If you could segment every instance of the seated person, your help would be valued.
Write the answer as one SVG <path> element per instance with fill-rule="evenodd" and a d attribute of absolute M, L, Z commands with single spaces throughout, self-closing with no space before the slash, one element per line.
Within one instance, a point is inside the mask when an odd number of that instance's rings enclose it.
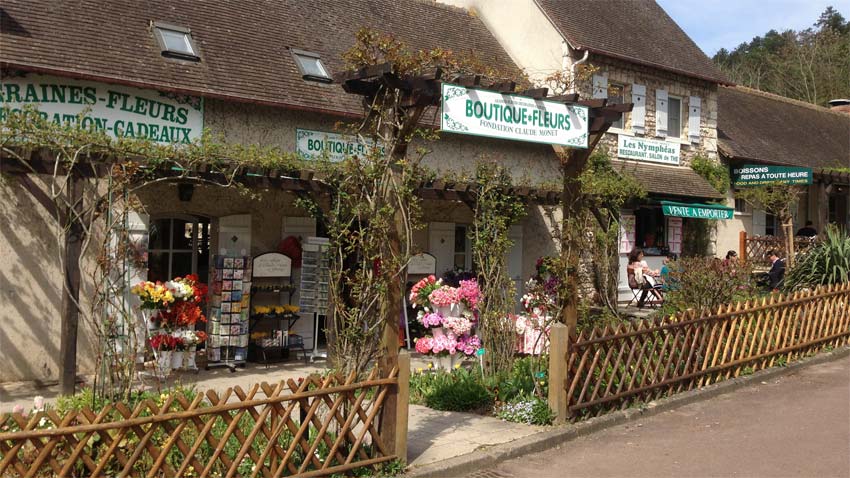
<path fill-rule="evenodd" d="M 638 307 L 641 308 L 645 305 L 647 295 L 651 292 L 655 299 L 660 302 L 663 298 L 659 289 L 661 286 L 656 284 L 652 276 L 659 276 L 659 271 L 652 271 L 644 260 L 644 255 L 642 249 L 635 249 L 629 255 L 629 264 L 627 267 L 627 277 L 630 288 L 642 290 L 642 294 L 638 300 Z"/>
<path fill-rule="evenodd" d="M 675 288 L 674 286 L 676 281 L 670 277 L 670 262 L 677 260 L 677 255 L 671 252 L 667 254 L 665 258 L 663 259 L 663 263 L 660 272 L 661 285 L 662 290 L 667 291 L 671 290 Z"/>
<path fill-rule="evenodd" d="M 783 284 L 785 272 L 785 261 L 779 257 L 778 251 L 772 250 L 768 252 L 768 257 L 772 264 L 768 274 L 768 286 L 773 291 L 777 291 Z"/>
<path fill-rule="evenodd" d="M 796 236 L 801 237 L 813 238 L 817 236 L 817 230 L 813 226 L 813 221 L 807 221 L 804 227 L 797 231 Z"/>

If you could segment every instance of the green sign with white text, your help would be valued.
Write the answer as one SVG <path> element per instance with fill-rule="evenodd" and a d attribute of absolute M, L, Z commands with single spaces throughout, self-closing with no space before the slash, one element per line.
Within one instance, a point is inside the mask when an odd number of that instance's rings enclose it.
<path fill-rule="evenodd" d="M 449 132 L 530 142 L 562 145 L 577 148 L 588 148 L 588 107 L 573 105 L 510 94 L 503 94 L 492 91 L 468 88 L 443 82 L 442 86 L 441 119 L 441 130 Z"/>
<path fill-rule="evenodd" d="M 717 220 L 731 219 L 734 215 L 734 208 L 710 204 L 686 203 L 680 203 L 669 201 L 661 201 L 663 214 L 667 216 L 702 219 Z"/>
<path fill-rule="evenodd" d="M 774 166 L 758 165 L 746 165 L 742 167 L 733 168 L 732 173 L 732 181 L 735 186 L 755 186 L 778 185 L 803 185 L 812 184 L 812 169 L 804 167 Z"/>

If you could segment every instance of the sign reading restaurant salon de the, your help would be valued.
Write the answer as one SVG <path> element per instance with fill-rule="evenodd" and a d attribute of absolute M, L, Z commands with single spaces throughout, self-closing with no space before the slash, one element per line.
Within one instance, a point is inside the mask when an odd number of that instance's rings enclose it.
<path fill-rule="evenodd" d="M 679 166 L 680 160 L 680 145 L 676 142 L 669 142 L 661 140 L 656 140 L 632 136 L 619 133 L 617 155 L 619 158 L 658 163 L 662 164 Z"/>
<path fill-rule="evenodd" d="M 58 77 L 33 74 L 20 76 L 7 76 L 0 80 L 0 119 L 7 109 L 20 112 L 26 105 L 34 106 L 45 119 L 61 125 L 66 124 L 75 125 L 79 120 L 82 127 L 105 132 L 113 138 L 145 138 L 162 143 L 189 143 L 202 135 L 203 123 L 203 98 L 173 94 L 152 90 Z"/>
<path fill-rule="evenodd" d="M 571 105 L 511 94 L 503 94 L 491 91 L 463 87 L 447 83 L 442 83 L 442 99 L 441 130 L 449 132 L 514 140 L 568 146 L 575 148 L 588 148 L 588 107 Z"/>

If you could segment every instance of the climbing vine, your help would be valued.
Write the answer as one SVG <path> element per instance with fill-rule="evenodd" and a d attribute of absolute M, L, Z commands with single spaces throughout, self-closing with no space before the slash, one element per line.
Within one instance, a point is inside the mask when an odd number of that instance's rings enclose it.
<path fill-rule="evenodd" d="M 472 249 L 481 281 L 480 286 L 483 299 L 480 307 L 479 332 L 486 351 L 486 362 L 488 374 L 510 371 L 513 360 L 515 332 L 513 322 L 507 319 L 515 307 L 515 285 L 508 272 L 507 256 L 513 243 L 509 238 L 509 228 L 525 215 L 525 203 L 520 197 L 510 192 L 512 184 L 510 175 L 505 168 L 491 162 L 479 162 L 476 169 L 474 201 L 474 219 L 470 234 L 472 241 Z"/>

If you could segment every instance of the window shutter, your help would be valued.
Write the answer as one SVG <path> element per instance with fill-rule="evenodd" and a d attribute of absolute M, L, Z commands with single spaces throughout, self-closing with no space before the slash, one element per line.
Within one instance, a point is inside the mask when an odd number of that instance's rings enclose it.
<path fill-rule="evenodd" d="M 701 105 L 701 98 L 694 96 L 689 96 L 689 113 L 688 134 L 689 140 L 693 143 L 699 143 L 700 139 L 700 127 Z"/>
<path fill-rule="evenodd" d="M 645 133 L 646 91 L 646 85 L 634 84 L 632 86 L 632 95 L 633 109 L 631 113 L 631 122 L 634 133 Z"/>
<path fill-rule="evenodd" d="M 634 249 L 636 240 L 636 219 L 634 215 L 630 214 L 622 214 L 620 218 L 619 243 L 619 253 L 623 254 L 627 254 Z"/>
<path fill-rule="evenodd" d="M 682 218 L 676 217 L 667 217 L 667 241 L 670 252 L 676 254 L 681 254 L 682 250 L 682 226 L 683 222 Z"/>
<path fill-rule="evenodd" d="M 668 94 L 667 90 L 660 89 L 656 91 L 656 136 L 663 137 L 667 136 L 668 119 L 667 115 L 668 105 Z"/>
<path fill-rule="evenodd" d="M 593 99 L 601 98 L 603 99 L 608 97 L 608 80 L 606 75 L 593 75 L 592 82 L 593 86 L 592 97 Z"/>

